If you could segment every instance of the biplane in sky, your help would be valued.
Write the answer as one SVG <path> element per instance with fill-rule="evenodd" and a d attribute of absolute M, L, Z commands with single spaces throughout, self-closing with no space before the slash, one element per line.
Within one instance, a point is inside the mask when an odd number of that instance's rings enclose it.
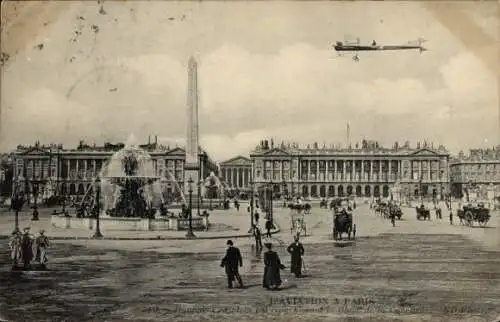
<path fill-rule="evenodd" d="M 407 50 L 419 50 L 421 54 L 422 52 L 428 50 L 421 45 L 427 40 L 421 38 L 417 40 L 408 42 L 408 43 L 400 45 L 379 45 L 374 39 L 370 45 L 360 45 L 360 39 L 358 38 L 355 40 L 357 41 L 347 40 L 343 42 L 337 41 L 333 47 L 340 55 L 344 52 L 351 52 L 355 53 L 353 60 L 359 61 L 358 51 L 384 51 Z"/>

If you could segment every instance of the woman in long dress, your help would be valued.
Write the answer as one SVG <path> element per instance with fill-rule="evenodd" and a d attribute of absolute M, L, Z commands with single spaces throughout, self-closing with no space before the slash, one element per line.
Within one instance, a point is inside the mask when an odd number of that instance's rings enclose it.
<path fill-rule="evenodd" d="M 286 266 L 282 265 L 278 254 L 272 250 L 272 243 L 265 243 L 266 248 L 268 249 L 264 254 L 264 266 L 263 287 L 269 290 L 277 290 L 282 283 L 280 275 L 280 269 L 284 269 Z"/>

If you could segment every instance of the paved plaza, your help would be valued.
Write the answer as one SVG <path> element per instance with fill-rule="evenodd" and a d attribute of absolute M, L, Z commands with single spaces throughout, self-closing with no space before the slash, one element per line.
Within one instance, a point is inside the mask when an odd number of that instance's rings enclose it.
<path fill-rule="evenodd" d="M 500 255 L 498 239 L 498 213 L 494 213 L 489 228 L 472 228 L 449 224 L 446 212 L 442 220 L 416 221 L 414 209 L 405 209 L 404 220 L 398 221 L 395 227 L 369 210 L 367 205 L 359 205 L 355 218 L 359 235 L 354 242 L 335 243 L 331 239 L 332 218 L 330 211 L 314 208 L 306 220 L 311 235 L 303 238 L 305 249 L 305 278 L 295 279 L 287 269 L 281 273 L 285 282 L 282 291 L 267 291 L 262 288 L 262 254 L 254 253 L 249 237 L 234 238 L 235 245 L 243 252 L 244 264 L 241 271 L 247 288 L 228 290 L 223 270 L 219 265 L 225 250 L 225 235 L 232 231 L 219 231 L 220 239 L 181 240 L 55 240 L 49 255 L 49 272 L 12 273 L 6 250 L 0 256 L 0 317 L 12 321 L 227 321 L 233 320 L 250 321 L 493 321 L 500 313 Z M 276 207 L 275 215 L 281 231 L 273 237 L 275 247 L 287 268 L 291 263 L 284 246 L 291 241 L 289 211 Z M 248 226 L 248 215 L 231 210 L 215 216 L 219 220 L 225 218 L 228 225 L 242 230 Z M 7 250 L 6 239 L 0 241 L 2 249 Z"/>

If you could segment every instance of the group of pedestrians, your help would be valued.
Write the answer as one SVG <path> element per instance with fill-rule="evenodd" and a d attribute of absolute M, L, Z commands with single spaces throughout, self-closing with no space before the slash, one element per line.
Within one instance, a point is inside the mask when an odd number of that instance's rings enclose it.
<path fill-rule="evenodd" d="M 264 255 L 263 260 L 264 266 L 262 286 L 268 290 L 277 290 L 282 284 L 280 271 L 286 268 L 281 261 L 278 253 L 273 250 L 273 246 L 271 242 L 267 242 L 264 244 L 267 249 Z M 228 288 L 233 288 L 233 282 L 237 281 L 240 288 L 244 288 L 243 281 L 238 268 L 243 266 L 243 259 L 239 248 L 235 247 L 232 241 L 228 239 L 226 253 L 221 262 L 221 267 L 224 267 L 227 279 Z M 297 235 L 294 238 L 294 242 L 287 247 L 287 251 L 291 256 L 291 263 L 290 267 L 291 273 L 295 275 L 298 278 L 302 277 L 302 272 L 303 262 L 302 257 L 304 254 L 304 248 Z"/>
<path fill-rule="evenodd" d="M 35 237 L 30 232 L 30 228 L 25 228 L 23 234 L 18 230 L 14 231 L 9 241 L 9 245 L 11 252 L 12 268 L 13 270 L 18 269 L 21 264 L 21 269 L 27 270 L 31 269 L 34 262 L 38 262 L 42 269 L 46 269 L 47 257 L 47 250 L 50 245 L 49 239 L 45 234 L 45 230 L 40 230 L 39 236 Z"/>

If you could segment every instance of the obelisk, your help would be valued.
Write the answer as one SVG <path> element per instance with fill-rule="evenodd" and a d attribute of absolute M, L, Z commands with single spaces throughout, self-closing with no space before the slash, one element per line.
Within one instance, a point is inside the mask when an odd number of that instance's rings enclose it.
<path fill-rule="evenodd" d="M 197 206 L 198 200 L 198 191 L 197 186 L 200 180 L 199 175 L 200 168 L 199 161 L 199 135 L 198 131 L 199 127 L 198 120 L 198 97 L 197 74 L 197 63 L 194 57 L 190 57 L 188 64 L 188 79 L 187 102 L 187 130 L 186 155 L 184 170 L 184 195 L 188 199 L 190 186 L 192 190 L 192 204 Z M 192 181 L 191 185 L 189 184 L 190 178 Z"/>

